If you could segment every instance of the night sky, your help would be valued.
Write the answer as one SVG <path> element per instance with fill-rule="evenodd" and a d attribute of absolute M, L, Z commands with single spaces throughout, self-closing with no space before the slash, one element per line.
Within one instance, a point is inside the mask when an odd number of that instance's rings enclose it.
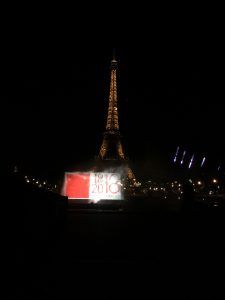
<path fill-rule="evenodd" d="M 16 164 L 23 169 L 32 172 L 51 176 L 72 168 L 78 169 L 90 162 L 98 153 L 105 125 L 109 90 L 109 70 L 112 50 L 115 46 L 119 63 L 118 81 L 120 125 L 125 151 L 130 158 L 137 173 L 148 174 L 149 170 L 164 169 L 178 145 L 198 155 L 206 154 L 215 166 L 221 161 L 225 162 L 224 129 L 224 53 L 223 48 L 224 32 L 219 25 L 212 25 L 210 15 L 202 19 L 200 14 L 180 16 L 172 15 L 165 11 L 156 13 L 152 12 L 139 23 L 133 14 L 124 19 L 122 13 L 115 27 L 104 21 L 109 17 L 104 13 L 104 20 L 92 23 L 95 18 L 91 19 L 86 16 L 81 22 L 76 20 L 77 12 L 73 16 L 55 15 L 51 18 L 47 15 L 44 19 L 31 16 L 27 19 L 12 25 L 3 38 L 1 103 L 2 107 L 1 127 L 3 132 L 2 138 L 3 164 L 10 166 Z M 88 18 L 90 26 L 85 23 Z"/>

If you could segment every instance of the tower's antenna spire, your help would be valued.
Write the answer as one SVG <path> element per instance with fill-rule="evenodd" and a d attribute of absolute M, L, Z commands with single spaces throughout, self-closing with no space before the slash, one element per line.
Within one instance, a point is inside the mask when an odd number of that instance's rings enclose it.
<path fill-rule="evenodd" d="M 113 50 L 112 61 L 114 62 L 118 61 L 116 59 L 116 49 L 114 47 Z"/>

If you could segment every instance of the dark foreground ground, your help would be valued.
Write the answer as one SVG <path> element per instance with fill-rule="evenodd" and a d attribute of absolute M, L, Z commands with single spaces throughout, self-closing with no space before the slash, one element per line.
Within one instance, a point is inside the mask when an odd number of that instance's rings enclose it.
<path fill-rule="evenodd" d="M 2 227 L 5 233 L 2 246 L 5 251 L 2 257 L 4 264 L 3 272 L 6 295 L 1 299 L 130 299 L 206 299 L 225 299 L 224 284 L 225 261 L 224 256 L 224 245 L 225 221 L 223 208 L 216 209 L 207 207 L 183 211 L 179 203 L 160 201 L 160 199 L 148 199 L 148 203 L 134 204 L 119 209 L 100 207 L 96 209 L 82 209 L 69 205 L 64 218 L 60 222 L 49 225 L 45 220 L 38 204 L 30 206 L 27 210 L 26 216 L 19 211 L 21 218 L 13 210 L 7 213 L 7 223 Z"/>

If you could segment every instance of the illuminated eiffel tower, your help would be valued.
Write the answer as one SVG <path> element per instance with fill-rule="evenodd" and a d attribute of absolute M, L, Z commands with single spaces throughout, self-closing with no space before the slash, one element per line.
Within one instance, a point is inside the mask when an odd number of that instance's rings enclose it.
<path fill-rule="evenodd" d="M 136 180 L 134 175 L 129 165 L 128 159 L 125 156 L 121 140 L 121 136 L 119 128 L 118 106 L 117 93 L 117 76 L 118 64 L 114 53 L 111 63 L 110 88 L 108 108 L 108 112 L 106 125 L 106 129 L 103 136 L 103 141 L 100 150 L 98 158 L 98 166 L 102 169 L 111 169 L 112 171 L 121 170 L 124 177 L 129 183 L 135 184 Z"/>

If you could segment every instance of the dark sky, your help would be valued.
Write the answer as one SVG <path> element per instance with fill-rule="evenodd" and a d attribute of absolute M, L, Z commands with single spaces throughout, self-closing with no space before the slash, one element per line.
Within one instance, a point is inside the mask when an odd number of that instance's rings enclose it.
<path fill-rule="evenodd" d="M 216 162 L 224 159 L 224 86 L 224 30 L 212 21 L 210 14 L 203 18 L 198 12 L 194 15 L 173 14 L 165 10 L 162 14 L 159 10 L 156 15 L 152 12 L 138 21 L 134 14 L 116 21 L 115 26 L 107 20 L 107 14 L 104 14 L 104 20 L 95 22 L 95 17 L 76 20 L 77 13 L 73 17 L 59 14 L 43 18 L 31 15 L 26 19 L 13 23 L 12 28 L 8 28 L 3 39 L 1 104 L 2 108 L 1 126 L 3 130 L 3 161 L 12 164 L 16 163 L 32 172 L 54 173 L 71 167 L 78 168 L 91 159 L 98 153 L 104 130 L 109 88 L 109 70 L 112 48 L 116 47 L 119 64 L 118 88 L 119 92 L 119 106 L 121 131 L 124 137 L 125 152 L 138 167 L 156 158 L 161 162 L 167 161 L 179 144 L 189 151 L 199 154 L 205 153 Z"/>

